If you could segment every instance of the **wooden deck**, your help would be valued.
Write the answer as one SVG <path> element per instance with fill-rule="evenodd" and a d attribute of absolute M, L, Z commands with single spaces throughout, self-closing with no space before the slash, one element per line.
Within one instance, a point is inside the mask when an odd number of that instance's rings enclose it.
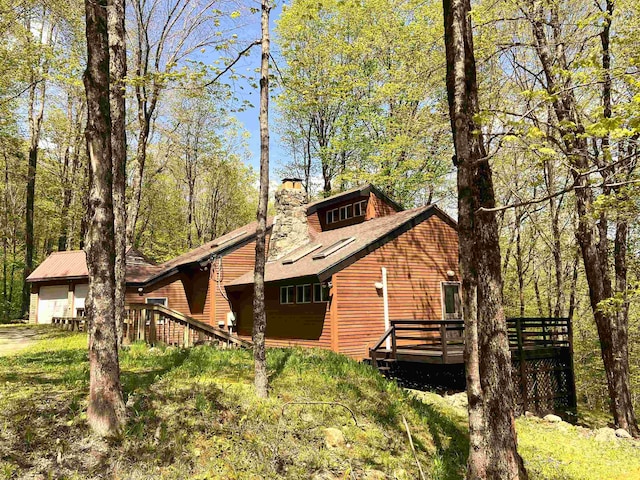
<path fill-rule="evenodd" d="M 507 322 L 507 332 L 512 362 L 512 374 L 517 387 L 517 413 L 529 410 L 539 413 L 570 411 L 576 407 L 575 385 L 573 368 L 572 327 L 568 318 L 509 318 Z M 370 351 L 371 364 L 384 373 L 391 371 L 397 362 L 439 365 L 464 365 L 464 324 L 462 320 L 396 320 Z"/>
<path fill-rule="evenodd" d="M 391 327 L 370 350 L 370 357 L 373 363 L 386 360 L 439 364 L 464 364 L 464 322 L 460 320 L 395 320 L 391 322 Z M 560 348 L 571 348 L 571 325 L 567 318 L 509 318 L 507 322 L 507 333 L 512 356 L 532 358 L 541 355 L 545 357 L 551 352 Z"/>

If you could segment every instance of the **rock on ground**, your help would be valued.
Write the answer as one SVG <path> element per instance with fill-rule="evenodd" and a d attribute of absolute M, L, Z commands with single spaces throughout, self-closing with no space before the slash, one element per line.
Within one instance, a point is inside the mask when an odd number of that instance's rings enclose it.
<path fill-rule="evenodd" d="M 343 447 L 345 444 L 345 439 L 342 431 L 336 428 L 327 428 L 324 430 L 325 436 L 325 443 L 328 448 L 334 448 Z"/>
<path fill-rule="evenodd" d="M 594 437 L 596 441 L 609 442 L 613 441 L 617 439 L 616 432 L 613 428 L 605 427 L 595 430 L 595 437 Z"/>
<path fill-rule="evenodd" d="M 552 414 L 549 414 L 543 417 L 543 419 L 544 421 L 552 423 L 557 423 L 562 422 L 562 418 L 556 415 Z"/>
<path fill-rule="evenodd" d="M 631 434 L 624 429 L 620 428 L 619 428 L 615 430 L 615 436 L 619 438 L 630 439 L 632 438 Z"/>

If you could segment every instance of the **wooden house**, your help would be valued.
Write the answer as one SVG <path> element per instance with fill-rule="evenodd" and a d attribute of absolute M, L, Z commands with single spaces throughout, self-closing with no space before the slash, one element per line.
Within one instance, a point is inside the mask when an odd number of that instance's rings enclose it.
<path fill-rule="evenodd" d="M 366 185 L 308 204 L 299 180 L 286 178 L 276 195 L 276 216 L 269 223 L 269 250 L 266 268 L 267 337 L 270 345 L 297 345 L 327 348 L 360 359 L 367 357 L 369 348 L 388 329 L 391 319 L 460 318 L 456 223 L 435 205 L 406 210 L 373 186 Z M 256 224 L 251 223 L 157 266 L 133 249 L 127 254 L 127 305 L 154 304 L 213 327 L 222 328 L 241 338 L 249 337 L 252 329 L 252 303 Z M 87 282 L 87 272 L 83 251 L 53 253 L 27 278 L 31 285 L 30 322 L 49 323 L 52 317 L 82 315 Z"/>

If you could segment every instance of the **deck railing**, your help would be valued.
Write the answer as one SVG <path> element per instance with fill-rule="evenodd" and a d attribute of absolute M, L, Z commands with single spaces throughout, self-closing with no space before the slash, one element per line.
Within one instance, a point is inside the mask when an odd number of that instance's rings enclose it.
<path fill-rule="evenodd" d="M 167 308 L 161 305 L 140 303 L 126 305 L 126 312 L 123 335 L 125 344 L 137 341 L 144 341 L 152 345 L 160 343 L 171 345 L 186 347 L 192 346 L 200 343 L 211 342 L 230 347 L 251 347 L 251 342 L 243 340 L 225 330 L 212 326 L 176 311 Z M 51 323 L 63 329 L 73 331 L 87 331 L 87 319 L 83 317 L 53 317 Z"/>
<path fill-rule="evenodd" d="M 206 342 L 213 342 L 231 347 L 250 347 L 251 343 L 241 339 L 226 330 L 212 326 L 181 313 L 156 304 L 135 303 L 127 305 L 127 313 L 125 321 L 124 337 L 128 342 L 143 341 L 152 344 L 160 343 L 187 347 Z"/>
<path fill-rule="evenodd" d="M 392 320 L 390 327 L 370 349 L 371 359 L 375 362 L 379 357 L 396 358 L 399 348 L 405 351 L 411 350 L 412 354 L 429 353 L 432 357 L 435 350 L 440 356 L 442 363 L 449 363 L 450 354 L 454 353 L 456 362 L 460 360 L 461 351 L 464 345 L 464 321 L 459 319 L 441 320 Z M 510 349 L 522 356 L 525 350 L 548 348 L 572 347 L 572 337 L 571 322 L 566 318 L 508 318 L 507 323 L 507 333 Z M 390 349 L 385 347 L 386 340 L 390 338 Z"/>
<path fill-rule="evenodd" d="M 87 328 L 86 319 L 85 317 L 52 317 L 52 324 L 58 326 L 63 329 L 73 331 L 86 331 Z"/>

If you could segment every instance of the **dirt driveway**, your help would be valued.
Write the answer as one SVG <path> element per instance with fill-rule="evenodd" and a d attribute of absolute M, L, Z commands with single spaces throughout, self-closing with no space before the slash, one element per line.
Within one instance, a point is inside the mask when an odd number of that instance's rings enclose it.
<path fill-rule="evenodd" d="M 31 329 L 20 326 L 8 326 L 6 327 L 0 327 L 0 357 L 13 354 L 18 352 L 33 344 L 42 333 L 35 329 Z"/>

